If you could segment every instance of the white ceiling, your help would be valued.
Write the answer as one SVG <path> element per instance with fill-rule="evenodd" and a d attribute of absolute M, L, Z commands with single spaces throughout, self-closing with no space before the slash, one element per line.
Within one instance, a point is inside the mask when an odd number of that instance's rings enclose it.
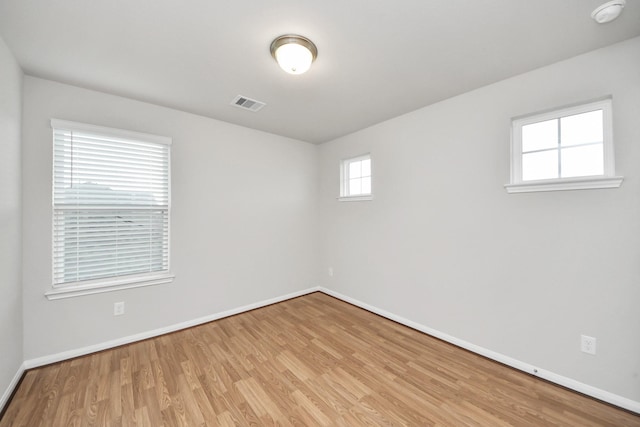
<path fill-rule="evenodd" d="M 314 143 L 321 143 L 435 102 L 591 50 L 640 35 L 640 0 L 629 0 L 620 19 L 600 26 L 590 18 L 591 11 L 605 0 L 182 0 L 0 0 L 0 33 L 27 74 L 154 103 Z M 295 77 L 282 72 L 270 55 L 269 46 L 274 37 L 287 33 L 297 33 L 314 40 L 320 54 L 309 72 Z M 267 106 L 255 114 L 228 105 L 239 94 L 265 102 Z"/>

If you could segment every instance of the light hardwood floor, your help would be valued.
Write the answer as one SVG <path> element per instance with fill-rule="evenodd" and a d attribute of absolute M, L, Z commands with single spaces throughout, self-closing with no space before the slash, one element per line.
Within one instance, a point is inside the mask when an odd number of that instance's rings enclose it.
<path fill-rule="evenodd" d="M 0 427 L 16 426 L 209 426 L 226 425 L 257 426 L 326 425 L 349 426 L 371 425 L 444 426 L 543 426 L 640 426 L 640 417 L 509 368 L 320 293 L 309 295 L 156 338 L 32 370 L 27 373 L 0 423 Z"/>

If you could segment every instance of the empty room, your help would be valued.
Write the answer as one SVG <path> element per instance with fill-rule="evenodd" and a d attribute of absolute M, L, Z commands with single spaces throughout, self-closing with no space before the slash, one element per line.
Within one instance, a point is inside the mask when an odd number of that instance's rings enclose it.
<path fill-rule="evenodd" d="M 77 426 L 361 426 L 640 426 L 640 0 L 356 0 L 338 1 L 0 0 L 0 325 L 0 427 Z"/>

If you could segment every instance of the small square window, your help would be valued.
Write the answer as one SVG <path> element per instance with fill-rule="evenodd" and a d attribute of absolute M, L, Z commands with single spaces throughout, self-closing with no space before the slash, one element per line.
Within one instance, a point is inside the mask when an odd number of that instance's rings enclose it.
<path fill-rule="evenodd" d="M 340 200 L 372 200 L 372 175 L 371 158 L 369 154 L 357 157 L 343 160 L 341 164 L 341 175 Z"/>
<path fill-rule="evenodd" d="M 511 175 L 511 182 L 505 186 L 509 192 L 547 191 L 577 189 L 619 187 L 623 178 L 615 176 L 612 130 L 612 113 L 611 98 L 593 102 L 512 120 Z"/>

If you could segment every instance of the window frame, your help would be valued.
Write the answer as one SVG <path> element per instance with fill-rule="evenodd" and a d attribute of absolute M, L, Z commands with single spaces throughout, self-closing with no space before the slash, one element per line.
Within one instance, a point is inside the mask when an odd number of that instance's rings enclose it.
<path fill-rule="evenodd" d="M 162 144 L 168 146 L 167 155 L 167 204 L 166 208 L 167 222 L 167 268 L 159 271 L 131 274 L 63 283 L 54 283 L 54 239 L 56 231 L 54 222 L 57 212 L 65 209 L 61 207 L 57 208 L 54 198 L 55 192 L 55 178 L 56 168 L 54 163 L 56 159 L 55 152 L 52 158 L 52 187 L 51 216 L 52 220 L 51 251 L 51 288 L 44 293 L 48 300 L 54 300 L 140 287 L 157 285 L 172 282 L 175 276 L 171 272 L 171 174 L 171 149 L 172 139 L 168 137 L 75 122 L 55 119 L 51 119 L 52 139 L 52 150 L 56 150 L 55 139 L 56 130 L 65 130 L 92 133 L 102 136 L 140 141 L 145 143 Z M 127 210 L 126 204 L 120 209 Z M 135 211 L 137 208 L 128 208 Z"/>
<path fill-rule="evenodd" d="M 511 130 L 510 183 L 505 186 L 508 193 L 586 189 L 609 188 L 618 188 L 621 184 L 624 177 L 615 175 L 615 161 L 613 139 L 612 106 L 612 97 L 607 97 L 596 100 L 523 116 L 512 118 Z M 567 117 L 598 110 L 603 110 L 603 174 L 578 177 L 556 178 L 536 180 L 522 180 L 522 162 L 523 158 L 522 141 L 522 130 L 524 126 L 540 122 Z"/>
<path fill-rule="evenodd" d="M 338 198 L 339 201 L 368 201 L 373 200 L 373 163 L 370 152 L 356 156 L 340 160 L 340 195 Z M 351 195 L 349 193 L 349 183 L 350 179 L 349 172 L 349 167 L 351 163 L 364 160 L 370 160 L 370 166 L 371 191 L 365 194 Z"/>

